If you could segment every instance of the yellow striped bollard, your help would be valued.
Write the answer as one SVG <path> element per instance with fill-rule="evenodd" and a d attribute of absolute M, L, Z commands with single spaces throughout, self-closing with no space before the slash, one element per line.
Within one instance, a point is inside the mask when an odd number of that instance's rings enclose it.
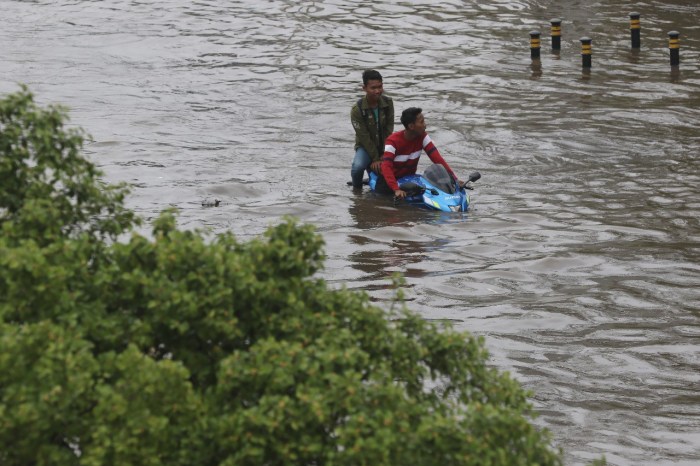
<path fill-rule="evenodd" d="M 640 35 L 641 31 L 640 18 L 640 13 L 634 12 L 630 13 L 629 12 L 630 22 L 631 44 L 631 48 L 635 49 L 639 49 L 641 46 L 641 40 Z"/>
<path fill-rule="evenodd" d="M 559 51 L 561 48 L 561 26 L 562 20 L 558 18 L 554 18 L 550 20 L 551 24 L 551 47 L 553 51 Z"/>
<path fill-rule="evenodd" d="M 670 61 L 671 66 L 675 67 L 679 66 L 680 62 L 679 52 L 680 46 L 680 39 L 679 41 L 680 32 L 675 31 L 668 32 L 669 39 Z"/>
<path fill-rule="evenodd" d="M 588 37 L 584 37 L 580 39 L 581 43 L 582 65 L 583 68 L 592 68 L 592 39 Z"/>
<path fill-rule="evenodd" d="M 530 41 L 531 59 L 535 60 L 540 58 L 540 54 L 541 44 L 540 38 L 541 32 L 532 30 L 529 34 L 530 34 Z"/>

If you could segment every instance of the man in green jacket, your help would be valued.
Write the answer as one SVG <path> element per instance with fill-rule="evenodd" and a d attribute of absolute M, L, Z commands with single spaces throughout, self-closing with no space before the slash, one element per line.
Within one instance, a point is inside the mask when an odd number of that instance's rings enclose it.
<path fill-rule="evenodd" d="M 383 95 L 383 80 L 381 74 L 375 70 L 365 70 L 362 75 L 364 96 L 358 100 L 351 110 L 351 120 L 355 133 L 355 153 L 351 170 L 352 185 L 354 189 L 362 189 L 363 177 L 366 170 L 380 172 L 381 160 L 384 150 L 384 140 L 394 131 L 394 108 L 392 98 Z"/>

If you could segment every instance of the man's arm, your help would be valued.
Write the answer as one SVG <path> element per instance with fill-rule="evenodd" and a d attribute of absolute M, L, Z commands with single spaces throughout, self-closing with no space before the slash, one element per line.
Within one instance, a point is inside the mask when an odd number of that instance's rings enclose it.
<path fill-rule="evenodd" d="M 394 110 L 393 99 L 389 99 L 389 105 L 387 111 L 387 129 L 388 133 L 384 136 L 387 137 L 394 132 L 394 124 L 395 114 Z"/>
<path fill-rule="evenodd" d="M 394 132 L 394 121 L 395 115 L 394 110 L 393 99 L 385 95 L 385 99 L 387 103 L 384 118 L 385 134 L 383 135 L 385 140 Z M 377 173 L 381 173 L 381 169 L 383 162 L 383 153 L 381 157 L 375 161 L 374 158 L 370 166 L 371 170 Z M 384 142 L 382 142 L 382 146 L 384 146 Z"/>
<path fill-rule="evenodd" d="M 388 140 L 385 147 L 385 151 L 382 158 L 381 173 L 390 189 L 394 192 L 397 197 L 403 197 L 400 193 L 406 194 L 400 190 L 394 172 L 394 160 L 396 149 Z"/>
<path fill-rule="evenodd" d="M 372 141 L 366 119 L 362 115 L 357 105 L 354 105 L 351 111 L 351 122 L 356 134 L 356 143 L 363 147 L 367 152 L 373 162 L 380 161 L 380 155 L 377 150 Z"/>

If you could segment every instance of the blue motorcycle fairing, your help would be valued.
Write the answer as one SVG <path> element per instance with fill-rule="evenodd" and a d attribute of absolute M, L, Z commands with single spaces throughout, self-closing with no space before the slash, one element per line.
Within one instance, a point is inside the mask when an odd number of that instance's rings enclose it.
<path fill-rule="evenodd" d="M 424 189 L 423 192 L 414 194 L 407 193 L 405 201 L 411 204 L 426 208 L 448 212 L 467 212 L 470 200 L 467 191 L 463 188 L 458 187 L 456 182 L 450 178 L 450 184 L 446 185 L 443 174 L 449 176 L 442 165 L 435 164 L 425 171 L 426 176 L 419 174 L 408 175 L 397 180 L 400 187 L 408 183 L 413 183 Z M 370 190 L 375 191 L 376 186 L 379 176 L 375 173 L 371 171 L 369 179 Z M 453 192 L 446 192 L 445 189 Z"/>

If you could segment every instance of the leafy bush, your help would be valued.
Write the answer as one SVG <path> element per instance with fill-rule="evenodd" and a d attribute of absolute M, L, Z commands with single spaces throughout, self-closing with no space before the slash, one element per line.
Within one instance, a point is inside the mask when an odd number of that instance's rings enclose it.
<path fill-rule="evenodd" d="M 431 324 L 402 307 L 386 311 L 370 305 L 366 294 L 332 289 L 314 275 L 323 266 L 322 240 L 311 228 L 288 220 L 270 229 L 260 238 L 241 244 L 230 233 L 208 239 L 202 232 L 177 230 L 174 212 L 164 212 L 155 222 L 150 239 L 133 231 L 139 220 L 123 204 L 126 187 L 102 185 L 97 168 L 80 155 L 84 134 L 65 127 L 66 111 L 58 107 L 39 108 L 26 88 L 0 101 L 0 348 L 0 464 L 7 465 L 349 465 L 561 465 L 560 453 L 551 447 L 548 433 L 533 427 L 527 394 L 512 378 L 489 367 L 482 339 Z"/>

